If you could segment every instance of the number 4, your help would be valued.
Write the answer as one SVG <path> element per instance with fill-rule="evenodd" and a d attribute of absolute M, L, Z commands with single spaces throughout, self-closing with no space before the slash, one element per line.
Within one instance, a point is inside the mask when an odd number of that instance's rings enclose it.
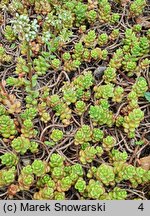
<path fill-rule="evenodd" d="M 143 203 L 141 203 L 138 208 L 139 210 L 143 211 L 144 210 Z"/>

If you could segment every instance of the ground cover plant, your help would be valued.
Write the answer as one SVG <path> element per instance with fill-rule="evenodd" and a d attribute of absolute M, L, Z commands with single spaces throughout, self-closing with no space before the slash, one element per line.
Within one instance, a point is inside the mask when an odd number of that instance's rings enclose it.
<path fill-rule="evenodd" d="M 86 200 L 90 199 L 105 200 L 140 200 L 150 199 L 150 72 L 149 68 L 150 62 L 150 2 L 146 0 L 89 0 L 85 1 L 77 0 L 1 0 L 0 5 L 0 131 L 0 199 L 57 200 Z"/>

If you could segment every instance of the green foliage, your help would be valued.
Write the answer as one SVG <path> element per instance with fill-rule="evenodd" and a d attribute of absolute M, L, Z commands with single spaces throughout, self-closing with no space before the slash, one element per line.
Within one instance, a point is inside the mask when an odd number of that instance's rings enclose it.
<path fill-rule="evenodd" d="M 3 63 L 7 62 L 7 63 L 11 62 L 12 58 L 12 56 L 11 55 L 7 55 L 6 52 L 5 48 L 2 46 L 0 46 L 0 64 Z"/>
<path fill-rule="evenodd" d="M 144 0 L 134 0 L 132 4 L 130 6 L 130 10 L 131 16 L 138 16 L 142 14 L 145 6 L 146 6 L 146 1 Z"/>
<path fill-rule="evenodd" d="M 24 198 L 38 200 L 58 200 L 77 199 L 86 200 L 90 199 L 105 200 L 115 200 L 140 199 L 133 192 L 132 197 L 130 191 L 134 188 L 142 192 L 143 199 L 149 199 L 148 187 L 150 180 L 150 172 L 143 162 L 146 158 L 147 148 L 142 154 L 143 160 L 133 161 L 132 152 L 140 151 L 141 147 L 147 144 L 148 134 L 142 129 L 148 125 L 148 102 L 150 101 L 148 73 L 150 64 L 149 56 L 150 46 L 150 34 L 148 18 L 148 6 L 146 0 L 130 0 L 126 6 L 122 0 L 111 1 L 107 0 L 88 1 L 74 0 L 41 0 L 15 0 L 11 1 L 2 0 L 0 4 L 0 24 L 2 28 L 0 51 L 0 67 L 2 72 L 0 78 L 0 143 L 1 147 L 0 156 L 0 188 L 3 192 L 0 198 L 15 199 L 23 194 Z M 124 12 L 128 16 L 128 20 L 124 19 L 123 24 Z"/>
<path fill-rule="evenodd" d="M 85 102 L 81 101 L 77 101 L 75 104 L 75 110 L 78 115 L 82 115 L 86 110 L 86 106 Z"/>
<path fill-rule="evenodd" d="M 5 115 L 6 115 L 6 110 L 4 106 L 2 105 L 0 105 L 0 116 Z"/>
<path fill-rule="evenodd" d="M 132 88 L 134 92 L 135 91 L 138 97 L 144 96 L 144 95 L 148 88 L 147 83 L 144 77 L 141 77 L 137 78 L 136 82 L 133 86 Z"/>
<path fill-rule="evenodd" d="M 33 164 L 32 162 L 32 167 L 33 173 L 37 176 L 41 176 L 45 174 L 47 170 L 47 164 L 41 160 L 34 160 Z"/>
<path fill-rule="evenodd" d="M 19 158 L 13 153 L 7 153 L 3 154 L 1 157 L 0 155 L 1 162 L 2 164 L 8 166 L 6 167 L 11 167 L 17 165 Z"/>
<path fill-rule="evenodd" d="M 11 145 L 14 150 L 18 153 L 23 154 L 21 155 L 25 154 L 30 147 L 30 140 L 29 139 L 22 136 L 16 138 L 12 141 Z"/>
<path fill-rule="evenodd" d="M 98 38 L 98 44 L 101 46 L 106 45 L 108 41 L 108 35 L 105 33 L 103 33 L 99 35 Z"/>
<path fill-rule="evenodd" d="M 20 87 L 25 85 L 25 79 L 24 78 L 20 78 L 8 77 L 6 80 L 7 85 L 11 86 Z"/>
<path fill-rule="evenodd" d="M 21 131 L 24 137 L 31 138 L 35 137 L 37 133 L 37 132 L 34 128 L 33 130 L 34 126 L 32 120 L 28 119 L 27 119 L 25 120 L 24 120 Z"/>
<path fill-rule="evenodd" d="M 39 55 L 38 59 L 34 59 L 34 63 L 33 61 L 34 65 L 34 67 L 36 71 L 39 76 L 45 75 L 47 71 L 50 66 L 46 61 L 44 57 L 40 56 Z"/>
<path fill-rule="evenodd" d="M 114 137 L 110 136 L 107 136 L 107 137 L 103 139 L 103 143 L 102 144 L 103 148 L 107 151 L 109 151 L 113 148 L 116 143 L 116 139 L 115 141 Z"/>
<path fill-rule="evenodd" d="M 129 113 L 129 115 L 124 117 L 123 128 L 124 126 L 124 131 L 129 134 L 127 135 L 131 138 L 135 136 L 135 130 L 139 125 L 142 120 L 143 120 L 144 116 L 144 112 L 142 111 L 138 108 L 137 109 L 133 109 L 133 111 Z"/>
<path fill-rule="evenodd" d="M 23 120 L 28 119 L 32 120 L 36 117 L 37 113 L 37 109 L 35 108 L 31 108 L 33 107 L 27 109 L 22 113 L 20 114 L 22 115 L 20 115 Z"/>
<path fill-rule="evenodd" d="M 88 193 L 88 197 L 94 199 L 99 199 L 100 197 L 105 191 L 104 187 L 101 185 L 99 181 L 96 181 L 92 179 L 93 180 L 90 180 L 88 185 L 87 185 L 86 189 Z"/>
<path fill-rule="evenodd" d="M 102 85 L 97 87 L 97 86 L 94 87 L 95 95 L 94 95 L 96 99 L 104 98 L 107 99 L 113 97 L 113 93 L 114 89 L 113 84 L 109 83 L 110 84 Z"/>
<path fill-rule="evenodd" d="M 94 30 L 90 30 L 87 34 L 87 35 L 84 36 L 83 40 L 85 44 L 86 47 L 91 48 L 95 45 L 94 44 L 96 38 L 96 34 Z"/>
<path fill-rule="evenodd" d="M 14 166 L 13 167 L 7 170 L 0 170 L 0 187 L 4 187 L 14 182 L 15 180 L 16 170 Z"/>
<path fill-rule="evenodd" d="M 84 125 L 76 132 L 75 137 L 75 145 L 82 144 L 86 142 L 87 142 L 91 141 L 91 137 L 92 133 L 90 127 L 88 125 Z"/>
<path fill-rule="evenodd" d="M 102 141 L 104 135 L 103 131 L 97 128 L 94 128 L 93 131 L 92 138 L 92 142 L 97 142 Z"/>
<path fill-rule="evenodd" d="M 112 201 L 113 200 L 125 200 L 127 197 L 127 191 L 124 189 L 118 188 L 120 187 L 115 187 L 110 193 L 109 191 L 109 195 Z"/>
<path fill-rule="evenodd" d="M 87 19 L 90 24 L 94 23 L 96 21 L 97 17 L 97 12 L 95 10 L 91 10 L 87 12 Z"/>
<path fill-rule="evenodd" d="M 105 81 L 105 83 L 115 82 L 116 81 L 116 77 L 117 73 L 116 75 L 116 69 L 114 68 L 108 67 L 104 72 L 104 76 L 103 77 Z"/>
<path fill-rule="evenodd" d="M 110 160 L 114 162 L 120 162 L 118 161 L 122 162 L 126 162 L 128 155 L 126 151 L 120 152 L 120 151 L 116 149 L 112 149 L 111 153 L 109 153 Z"/>
<path fill-rule="evenodd" d="M 150 102 L 150 92 L 145 92 L 144 97 L 145 95 L 146 100 Z"/>
<path fill-rule="evenodd" d="M 92 120 L 94 125 L 103 125 L 105 124 L 109 126 L 110 127 L 113 123 L 113 116 L 112 112 L 108 109 L 105 109 L 101 106 L 95 105 L 97 106 L 90 106 L 90 110 L 89 111 L 90 117 Z"/>
<path fill-rule="evenodd" d="M 59 59 L 56 58 L 51 61 L 51 66 L 52 68 L 57 70 L 58 69 L 60 68 L 61 63 Z"/>
<path fill-rule="evenodd" d="M 78 2 L 75 7 L 74 10 L 74 11 L 76 18 L 76 26 L 80 26 L 85 20 L 86 19 L 87 5 L 84 4 L 80 2 Z"/>
<path fill-rule="evenodd" d="M 86 187 L 86 183 L 83 179 L 83 178 L 80 177 L 76 183 L 75 185 L 75 189 L 76 189 L 81 193 L 83 193 L 85 191 Z"/>
<path fill-rule="evenodd" d="M 15 125 L 13 119 L 12 120 L 9 116 L 3 115 L 1 115 L 0 118 L 0 133 L 4 138 L 8 138 L 15 135 L 16 134 L 17 134 L 16 126 Z"/>
<path fill-rule="evenodd" d="M 97 180 L 101 181 L 101 182 L 107 186 L 110 185 L 114 185 L 115 177 L 115 175 L 113 171 L 113 167 L 110 166 L 106 164 L 103 164 L 98 167 L 95 175 Z"/>
<path fill-rule="evenodd" d="M 79 154 L 79 158 L 82 164 L 91 163 L 96 156 L 97 151 L 96 148 L 89 146 L 90 147 L 86 147 L 85 150 L 80 150 Z"/>
<path fill-rule="evenodd" d="M 64 158 L 58 154 L 54 153 L 53 153 L 50 159 L 50 167 L 62 167 L 63 166 Z"/>
<path fill-rule="evenodd" d="M 6 39 L 10 42 L 13 42 L 16 38 L 13 30 L 11 26 L 7 25 L 6 24 L 5 31 L 4 35 Z"/>
<path fill-rule="evenodd" d="M 62 140 L 63 136 L 63 132 L 62 131 L 58 129 L 54 129 L 51 134 L 50 137 L 54 142 L 58 142 L 58 141 Z"/>

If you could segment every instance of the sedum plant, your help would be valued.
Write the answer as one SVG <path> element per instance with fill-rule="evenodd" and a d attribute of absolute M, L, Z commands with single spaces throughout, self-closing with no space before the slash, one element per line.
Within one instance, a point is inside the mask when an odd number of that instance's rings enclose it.
<path fill-rule="evenodd" d="M 104 75 L 103 78 L 105 81 L 105 83 L 115 82 L 116 81 L 116 77 L 117 73 L 116 75 L 116 69 L 114 68 L 109 67 L 104 71 Z"/>
<path fill-rule="evenodd" d="M 85 191 L 86 187 L 86 183 L 83 178 L 80 177 L 77 181 L 75 185 L 75 189 L 77 189 L 81 194 Z"/>
<path fill-rule="evenodd" d="M 63 136 L 63 132 L 62 131 L 58 129 L 54 129 L 51 134 L 50 137 L 54 142 L 58 142 L 58 141 L 62 140 Z"/>
<path fill-rule="evenodd" d="M 87 108 L 86 107 L 86 103 L 80 100 L 81 101 L 77 101 L 75 104 L 75 112 L 79 115 L 81 116 L 86 110 Z"/>
<path fill-rule="evenodd" d="M 113 169 L 114 168 L 106 164 L 101 164 L 97 169 L 96 173 L 95 174 L 97 180 L 101 181 L 104 185 L 108 186 L 109 185 L 114 185 L 115 181 L 115 175 Z"/>
<path fill-rule="evenodd" d="M 116 143 L 116 142 L 115 138 L 111 136 L 107 136 L 107 137 L 103 139 L 102 145 L 103 147 L 106 151 L 110 151 L 114 146 Z"/>
<path fill-rule="evenodd" d="M 0 170 L 0 188 L 7 186 L 15 181 L 16 171 L 15 167 L 13 165 L 13 167 L 7 170 L 4 169 Z"/>
<path fill-rule="evenodd" d="M 76 145 L 83 144 L 83 143 L 91 141 L 91 139 L 92 133 L 90 127 L 88 125 L 84 125 L 76 132 L 75 136 L 75 140 L 74 144 Z"/>
<path fill-rule="evenodd" d="M 39 160 L 34 160 L 34 163 L 33 161 L 31 168 L 32 166 L 32 172 L 37 176 L 41 176 L 45 174 L 45 173 L 49 171 L 49 166 L 45 161 Z"/>
<path fill-rule="evenodd" d="M 86 188 L 88 195 L 89 198 L 95 199 L 99 199 L 101 195 L 103 195 L 105 191 L 104 187 L 103 187 L 99 181 L 94 181 L 96 180 L 91 179 L 88 184 Z"/>
<path fill-rule="evenodd" d="M 12 147 L 16 152 L 21 154 L 21 155 L 25 154 L 30 147 L 31 143 L 30 145 L 30 140 L 29 139 L 22 136 L 18 137 L 14 139 L 13 140 L 11 144 Z"/>
<path fill-rule="evenodd" d="M 91 48 L 94 47 L 95 39 L 96 39 L 96 35 L 94 30 L 90 30 L 87 34 L 87 35 L 84 36 L 83 40 L 85 44 L 85 45 L 87 48 Z"/>
<path fill-rule="evenodd" d="M 124 117 L 124 121 L 123 124 L 124 130 L 128 135 L 131 138 L 135 136 L 135 130 L 139 125 L 142 120 L 143 120 L 144 116 L 144 112 L 142 111 L 138 108 L 137 109 L 133 109 L 133 111 L 129 113 L 129 115 Z"/>
<path fill-rule="evenodd" d="M 0 134 L 5 138 L 13 138 L 16 133 L 17 135 L 17 132 L 16 127 L 14 123 L 14 120 L 9 117 L 10 116 L 5 115 L 1 115 L 0 118 Z"/>
<path fill-rule="evenodd" d="M 130 8 L 130 12 L 131 16 L 134 16 L 132 17 L 137 16 L 138 16 L 142 14 L 145 6 L 146 6 L 146 1 L 144 0 L 135 0 L 131 3 Z"/>
<path fill-rule="evenodd" d="M 6 165 L 6 167 L 12 167 L 16 165 L 17 165 L 19 159 L 16 154 L 12 153 L 7 153 L 3 154 L 1 157 L 0 155 L 1 163 L 4 165 Z"/>

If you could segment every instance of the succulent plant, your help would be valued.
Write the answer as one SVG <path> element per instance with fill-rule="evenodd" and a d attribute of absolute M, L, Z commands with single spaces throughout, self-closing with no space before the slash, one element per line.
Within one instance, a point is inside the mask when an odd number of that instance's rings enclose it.
<path fill-rule="evenodd" d="M 86 183 L 83 179 L 83 178 L 80 177 L 77 181 L 75 185 L 75 189 L 76 189 L 81 193 L 83 193 L 85 191 L 86 187 Z"/>
<path fill-rule="evenodd" d="M 5 48 L 1 45 L 0 48 L 0 63 L 4 63 L 7 62 L 8 63 L 12 61 L 12 56 L 6 54 L 6 52 Z"/>
<path fill-rule="evenodd" d="M 105 124 L 109 126 L 110 128 L 113 123 L 115 121 L 113 120 L 113 116 L 112 112 L 108 109 L 105 109 L 101 106 L 95 105 L 97 106 L 90 106 L 90 110 L 89 111 L 90 117 L 92 120 L 94 125 L 103 125 Z"/>
<path fill-rule="evenodd" d="M 52 200 L 54 195 L 54 190 L 52 188 L 48 187 L 43 187 L 45 188 L 41 188 L 39 191 L 39 192 L 34 193 L 33 199 L 34 198 L 36 200 Z"/>
<path fill-rule="evenodd" d="M 16 154 L 12 153 L 7 153 L 3 154 L 1 157 L 0 155 L 1 162 L 2 164 L 8 166 L 6 167 L 11 167 L 17 165 L 19 159 Z"/>
<path fill-rule="evenodd" d="M 81 101 L 77 101 L 75 104 L 75 110 L 78 115 L 82 115 L 86 110 L 86 106 L 85 102 Z"/>
<path fill-rule="evenodd" d="M 55 191 L 54 194 L 54 200 L 65 200 L 65 194 L 66 193 L 62 192 Z"/>
<path fill-rule="evenodd" d="M 51 61 L 51 66 L 52 68 L 57 70 L 58 69 L 60 68 L 61 63 L 59 59 L 56 58 Z"/>
<path fill-rule="evenodd" d="M 23 41 L 24 40 L 29 41 L 35 39 L 38 29 L 39 25 L 38 27 L 37 20 L 35 19 L 31 22 L 28 16 L 23 14 L 21 15 L 20 16 L 17 12 L 16 17 L 16 19 L 11 21 L 13 25 L 13 28 L 14 32 L 18 34 L 19 39 Z"/>
<path fill-rule="evenodd" d="M 82 177 L 84 173 L 83 174 L 83 169 L 81 165 L 82 164 L 77 163 L 73 165 L 72 164 L 71 171 L 72 173 L 76 174 L 81 177 Z"/>
<path fill-rule="evenodd" d="M 105 83 L 115 82 L 116 81 L 116 77 L 117 73 L 116 75 L 116 69 L 114 68 L 108 67 L 104 72 L 103 79 L 104 77 Z"/>
<path fill-rule="evenodd" d="M 50 66 L 46 61 L 44 57 L 40 56 L 39 55 L 38 59 L 34 59 L 34 63 L 33 61 L 34 65 L 34 67 L 36 71 L 39 76 L 45 75 L 47 71 Z"/>
<path fill-rule="evenodd" d="M 13 167 L 7 170 L 3 169 L 0 171 L 0 187 L 4 187 L 9 185 L 15 181 L 16 171 L 15 167 L 13 165 Z"/>
<path fill-rule="evenodd" d="M 31 138 L 35 137 L 37 133 L 37 132 L 34 128 L 33 130 L 34 127 L 32 121 L 33 120 L 27 119 L 25 121 L 24 119 L 23 125 L 21 131 L 24 137 Z"/>
<path fill-rule="evenodd" d="M 63 136 L 63 132 L 62 131 L 58 129 L 54 129 L 51 134 L 50 137 L 54 142 L 58 142 L 58 141 L 62 140 Z"/>
<path fill-rule="evenodd" d="M 32 167 L 33 173 L 37 176 L 41 176 L 45 174 L 49 169 L 48 164 L 47 163 L 42 161 L 43 160 L 34 160 L 33 164 L 32 162 Z"/>
<path fill-rule="evenodd" d="M 10 118 L 11 117 L 5 115 L 1 115 L 0 118 L 0 134 L 5 138 L 10 138 L 11 136 L 13 137 L 16 133 L 17 135 L 16 125 L 15 127 L 14 120 Z"/>
<path fill-rule="evenodd" d="M 30 147 L 31 143 L 30 145 L 30 140 L 29 139 L 22 136 L 18 137 L 14 139 L 13 140 L 11 144 L 12 148 L 18 153 L 23 154 L 21 155 L 25 154 Z"/>
<path fill-rule="evenodd" d="M 6 24 L 4 35 L 6 39 L 10 42 L 14 41 L 16 38 L 13 30 L 11 26 L 7 25 Z"/>
<path fill-rule="evenodd" d="M 57 189 L 59 192 L 63 192 L 68 191 L 72 184 L 72 181 L 69 176 L 65 176 L 67 177 L 64 177 L 60 180 L 58 180 L 57 185 Z"/>
<path fill-rule="evenodd" d="M 107 137 L 103 139 L 103 141 L 102 145 L 105 150 L 108 151 L 112 149 L 116 143 L 116 142 L 115 138 L 111 136 L 107 136 Z"/>
<path fill-rule="evenodd" d="M 105 33 L 103 33 L 99 35 L 98 38 L 98 44 L 101 46 L 106 45 L 108 41 L 108 35 Z"/>
<path fill-rule="evenodd" d="M 104 135 L 103 131 L 97 128 L 94 128 L 92 132 L 92 142 L 97 142 L 102 141 Z"/>
<path fill-rule="evenodd" d="M 142 14 L 143 10 L 146 5 L 146 1 L 144 0 L 134 0 L 130 6 L 130 12 L 131 16 L 138 16 Z"/>
<path fill-rule="evenodd" d="M 113 84 L 109 83 L 108 84 L 99 86 L 97 87 L 96 85 L 94 88 L 95 95 L 94 95 L 96 99 L 104 98 L 107 99 L 113 97 L 113 93 L 114 89 Z"/>
<path fill-rule="evenodd" d="M 75 137 L 75 145 L 84 144 L 82 143 L 87 142 L 91 141 L 91 139 L 92 133 L 90 127 L 88 125 L 84 125 L 76 132 Z"/>
<path fill-rule="evenodd" d="M 112 100 L 113 101 L 119 103 L 122 101 L 124 94 L 123 95 L 124 91 L 124 90 L 121 86 L 117 86 L 114 90 L 114 94 Z"/>
<path fill-rule="evenodd" d="M 147 83 L 144 77 L 139 77 L 138 79 L 137 77 L 136 83 L 132 86 L 132 90 L 135 91 L 138 97 L 143 96 L 145 92 L 146 92 L 148 88 Z"/>
<path fill-rule="evenodd" d="M 106 164 L 101 164 L 97 169 L 96 174 L 95 172 L 96 179 L 100 181 L 107 186 L 110 185 L 114 185 L 115 177 L 115 175 L 113 171 L 113 167 L 110 166 Z"/>
<path fill-rule="evenodd" d="M 50 158 L 50 167 L 62 167 L 64 162 L 64 158 L 58 154 L 55 153 L 54 152 Z"/>
<path fill-rule="evenodd" d="M 112 149 L 111 153 L 109 153 L 110 162 L 111 161 L 116 162 L 123 161 L 121 162 L 126 162 L 128 155 L 126 151 L 120 152 L 120 151 L 116 149 Z"/>
<path fill-rule="evenodd" d="M 79 158 L 82 164 L 91 163 L 96 157 L 97 152 L 96 148 L 92 147 L 94 146 L 88 146 L 90 147 L 86 147 L 85 150 L 80 150 L 79 154 Z"/>
<path fill-rule="evenodd" d="M 88 193 L 88 197 L 94 199 L 99 199 L 100 197 L 105 191 L 104 187 L 101 185 L 99 181 L 94 181 L 96 180 L 91 179 L 88 184 L 86 188 L 86 189 Z"/>
<path fill-rule="evenodd" d="M 120 187 L 115 187 L 110 193 L 109 191 L 109 195 L 112 201 L 113 200 L 125 200 L 127 197 L 127 191 L 124 189 L 118 188 Z"/>
<path fill-rule="evenodd" d="M 23 120 L 28 119 L 32 119 L 30 120 L 34 119 L 37 114 L 37 109 L 35 108 L 31 108 L 33 107 L 27 109 L 22 113 L 20 114 L 22 115 L 20 115 Z"/>
<path fill-rule="evenodd" d="M 95 39 L 96 39 L 96 35 L 94 30 L 90 30 L 87 34 L 87 35 L 84 36 L 83 40 L 85 44 L 86 47 L 90 48 L 94 47 Z"/>
<path fill-rule="evenodd" d="M 142 120 L 143 120 L 144 116 L 143 110 L 142 112 L 138 107 L 137 109 L 133 109 L 133 111 L 129 113 L 129 115 L 124 117 L 123 128 L 124 126 L 124 131 L 129 134 L 127 135 L 132 138 L 133 137 L 135 136 L 135 130 L 139 125 Z"/>

